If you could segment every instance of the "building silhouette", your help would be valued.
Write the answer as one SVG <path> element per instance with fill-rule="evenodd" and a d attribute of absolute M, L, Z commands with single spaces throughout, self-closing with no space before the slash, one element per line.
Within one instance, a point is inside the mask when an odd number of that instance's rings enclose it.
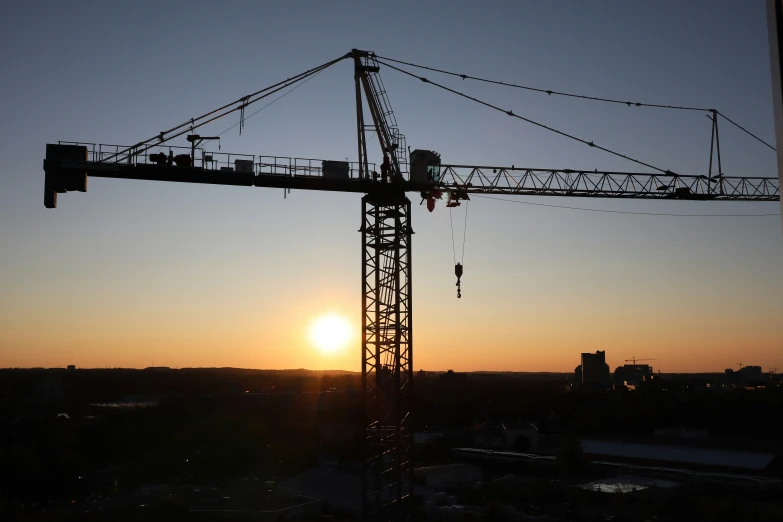
<path fill-rule="evenodd" d="M 748 365 L 750 366 L 743 366 L 737 371 L 730 368 L 725 370 L 725 378 L 727 382 L 736 385 L 740 385 L 757 383 L 763 380 L 764 377 L 761 366 Z"/>
<path fill-rule="evenodd" d="M 637 386 L 649 380 L 654 376 L 652 366 L 645 364 L 624 364 L 624 365 L 616 368 L 614 375 L 615 384 L 625 386 Z"/>
<path fill-rule="evenodd" d="M 581 363 L 575 370 L 575 383 L 586 387 L 605 388 L 609 387 L 610 381 L 610 370 L 605 358 L 605 351 L 597 351 L 594 353 L 581 353 Z"/>
<path fill-rule="evenodd" d="M 741 378 L 747 381 L 756 381 L 762 379 L 762 370 L 761 366 L 744 366 L 737 372 Z"/>

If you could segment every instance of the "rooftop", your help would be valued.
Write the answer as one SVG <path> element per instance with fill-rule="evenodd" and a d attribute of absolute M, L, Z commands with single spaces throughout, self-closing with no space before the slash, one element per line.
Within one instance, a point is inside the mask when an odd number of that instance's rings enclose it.
<path fill-rule="evenodd" d="M 579 487 L 588 491 L 592 491 L 608 493 L 627 493 L 652 488 L 672 488 L 682 485 L 677 482 L 651 478 L 625 475 L 615 477 L 597 480 L 582 484 Z"/>
<path fill-rule="evenodd" d="M 360 503 L 361 499 L 357 492 L 361 490 L 361 474 L 335 468 L 321 467 L 315 467 L 297 475 L 286 479 L 278 483 L 278 488 L 296 494 L 320 499 L 340 509 L 356 513 L 361 511 Z"/>
<path fill-rule="evenodd" d="M 618 457 L 653 461 L 666 462 L 750 470 L 764 470 L 775 458 L 774 453 L 761 453 L 670 445 L 634 443 L 583 439 L 582 444 L 583 451 L 588 455 Z"/>

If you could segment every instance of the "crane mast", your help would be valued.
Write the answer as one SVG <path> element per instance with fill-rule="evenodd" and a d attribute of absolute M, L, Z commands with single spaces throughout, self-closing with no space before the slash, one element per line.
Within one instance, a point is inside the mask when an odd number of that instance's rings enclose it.
<path fill-rule="evenodd" d="M 165 133 L 129 147 L 67 142 L 46 145 L 44 206 L 55 209 L 58 193 L 87 190 L 87 177 L 95 177 L 362 193 L 361 210 L 362 271 L 361 278 L 362 337 L 361 348 L 363 421 L 362 432 L 362 512 L 364 519 L 380 522 L 405 520 L 410 516 L 413 484 L 413 431 L 411 421 L 411 404 L 413 388 L 412 253 L 411 202 L 406 194 L 414 192 L 429 203 L 446 191 L 455 204 L 473 194 L 522 195 L 653 199 L 779 201 L 778 177 L 743 177 L 683 175 L 667 172 L 658 174 L 561 169 L 542 169 L 441 164 L 440 154 L 427 150 L 407 151 L 404 136 L 400 133 L 379 73 L 380 67 L 373 52 L 353 50 L 342 57 L 273 86 L 272 93 L 348 57 L 353 60 L 356 103 L 358 163 L 215 153 L 196 154 L 196 143 L 210 138 L 189 134 L 190 147 L 167 147 L 189 157 L 175 165 L 159 154 L 149 154 L 150 148 L 169 140 Z M 368 158 L 367 129 L 375 130 L 384 159 L 380 178 Z M 267 89 L 241 99 L 237 109 L 230 104 L 190 122 L 191 134 L 201 118 L 217 119 L 214 113 L 242 109 Z M 165 132 L 184 134 L 183 125 Z M 367 111 L 373 123 L 364 122 Z"/>
<path fill-rule="evenodd" d="M 364 122 L 362 90 L 377 133 L 384 158 L 382 178 L 362 199 L 362 347 L 362 393 L 364 413 L 362 432 L 362 508 L 364 516 L 371 520 L 404 520 L 410 509 L 413 479 L 413 435 L 410 416 L 410 404 L 413 382 L 413 362 L 411 256 L 410 200 L 406 197 L 398 151 L 404 148 L 404 138 L 399 132 L 379 74 L 380 68 L 372 55 L 366 51 L 352 50 L 355 72 L 360 174 L 368 177 L 366 126 Z"/>

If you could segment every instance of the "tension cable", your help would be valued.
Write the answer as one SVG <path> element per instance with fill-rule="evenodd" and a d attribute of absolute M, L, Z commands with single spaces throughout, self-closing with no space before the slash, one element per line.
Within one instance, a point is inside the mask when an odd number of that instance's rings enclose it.
<path fill-rule="evenodd" d="M 551 95 L 582 99 L 592 101 L 625 105 L 629 107 L 643 107 L 689 111 L 712 112 L 720 116 L 745 133 L 774 151 L 775 147 L 770 144 L 731 119 L 719 110 L 697 107 L 660 104 L 639 102 L 578 94 L 533 87 L 457 73 L 440 69 L 394 59 L 386 57 L 377 56 L 377 58 L 417 68 L 470 80 L 525 90 Z"/>

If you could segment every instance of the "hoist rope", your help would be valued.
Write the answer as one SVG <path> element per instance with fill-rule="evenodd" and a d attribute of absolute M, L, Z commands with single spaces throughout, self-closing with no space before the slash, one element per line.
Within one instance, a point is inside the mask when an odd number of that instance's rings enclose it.
<path fill-rule="evenodd" d="M 466 237 L 467 224 L 468 216 L 468 206 L 469 200 L 466 200 L 465 205 L 465 215 L 463 233 L 463 241 L 462 246 L 460 263 L 464 264 Z M 451 232 L 452 245 L 453 253 L 453 260 L 455 265 L 457 264 L 456 255 L 456 243 L 454 234 L 453 217 L 452 218 L 453 208 L 449 208 L 449 212 Z"/>
<path fill-rule="evenodd" d="M 465 220 L 463 232 L 462 256 L 461 262 L 464 266 L 464 261 L 466 246 L 466 232 L 467 228 L 468 210 L 469 200 L 466 200 L 465 205 Z"/>
<path fill-rule="evenodd" d="M 449 208 L 449 212 L 451 229 L 451 234 L 453 253 L 453 261 L 456 266 L 456 253 L 454 235 L 453 223 L 452 212 L 453 209 Z"/>

